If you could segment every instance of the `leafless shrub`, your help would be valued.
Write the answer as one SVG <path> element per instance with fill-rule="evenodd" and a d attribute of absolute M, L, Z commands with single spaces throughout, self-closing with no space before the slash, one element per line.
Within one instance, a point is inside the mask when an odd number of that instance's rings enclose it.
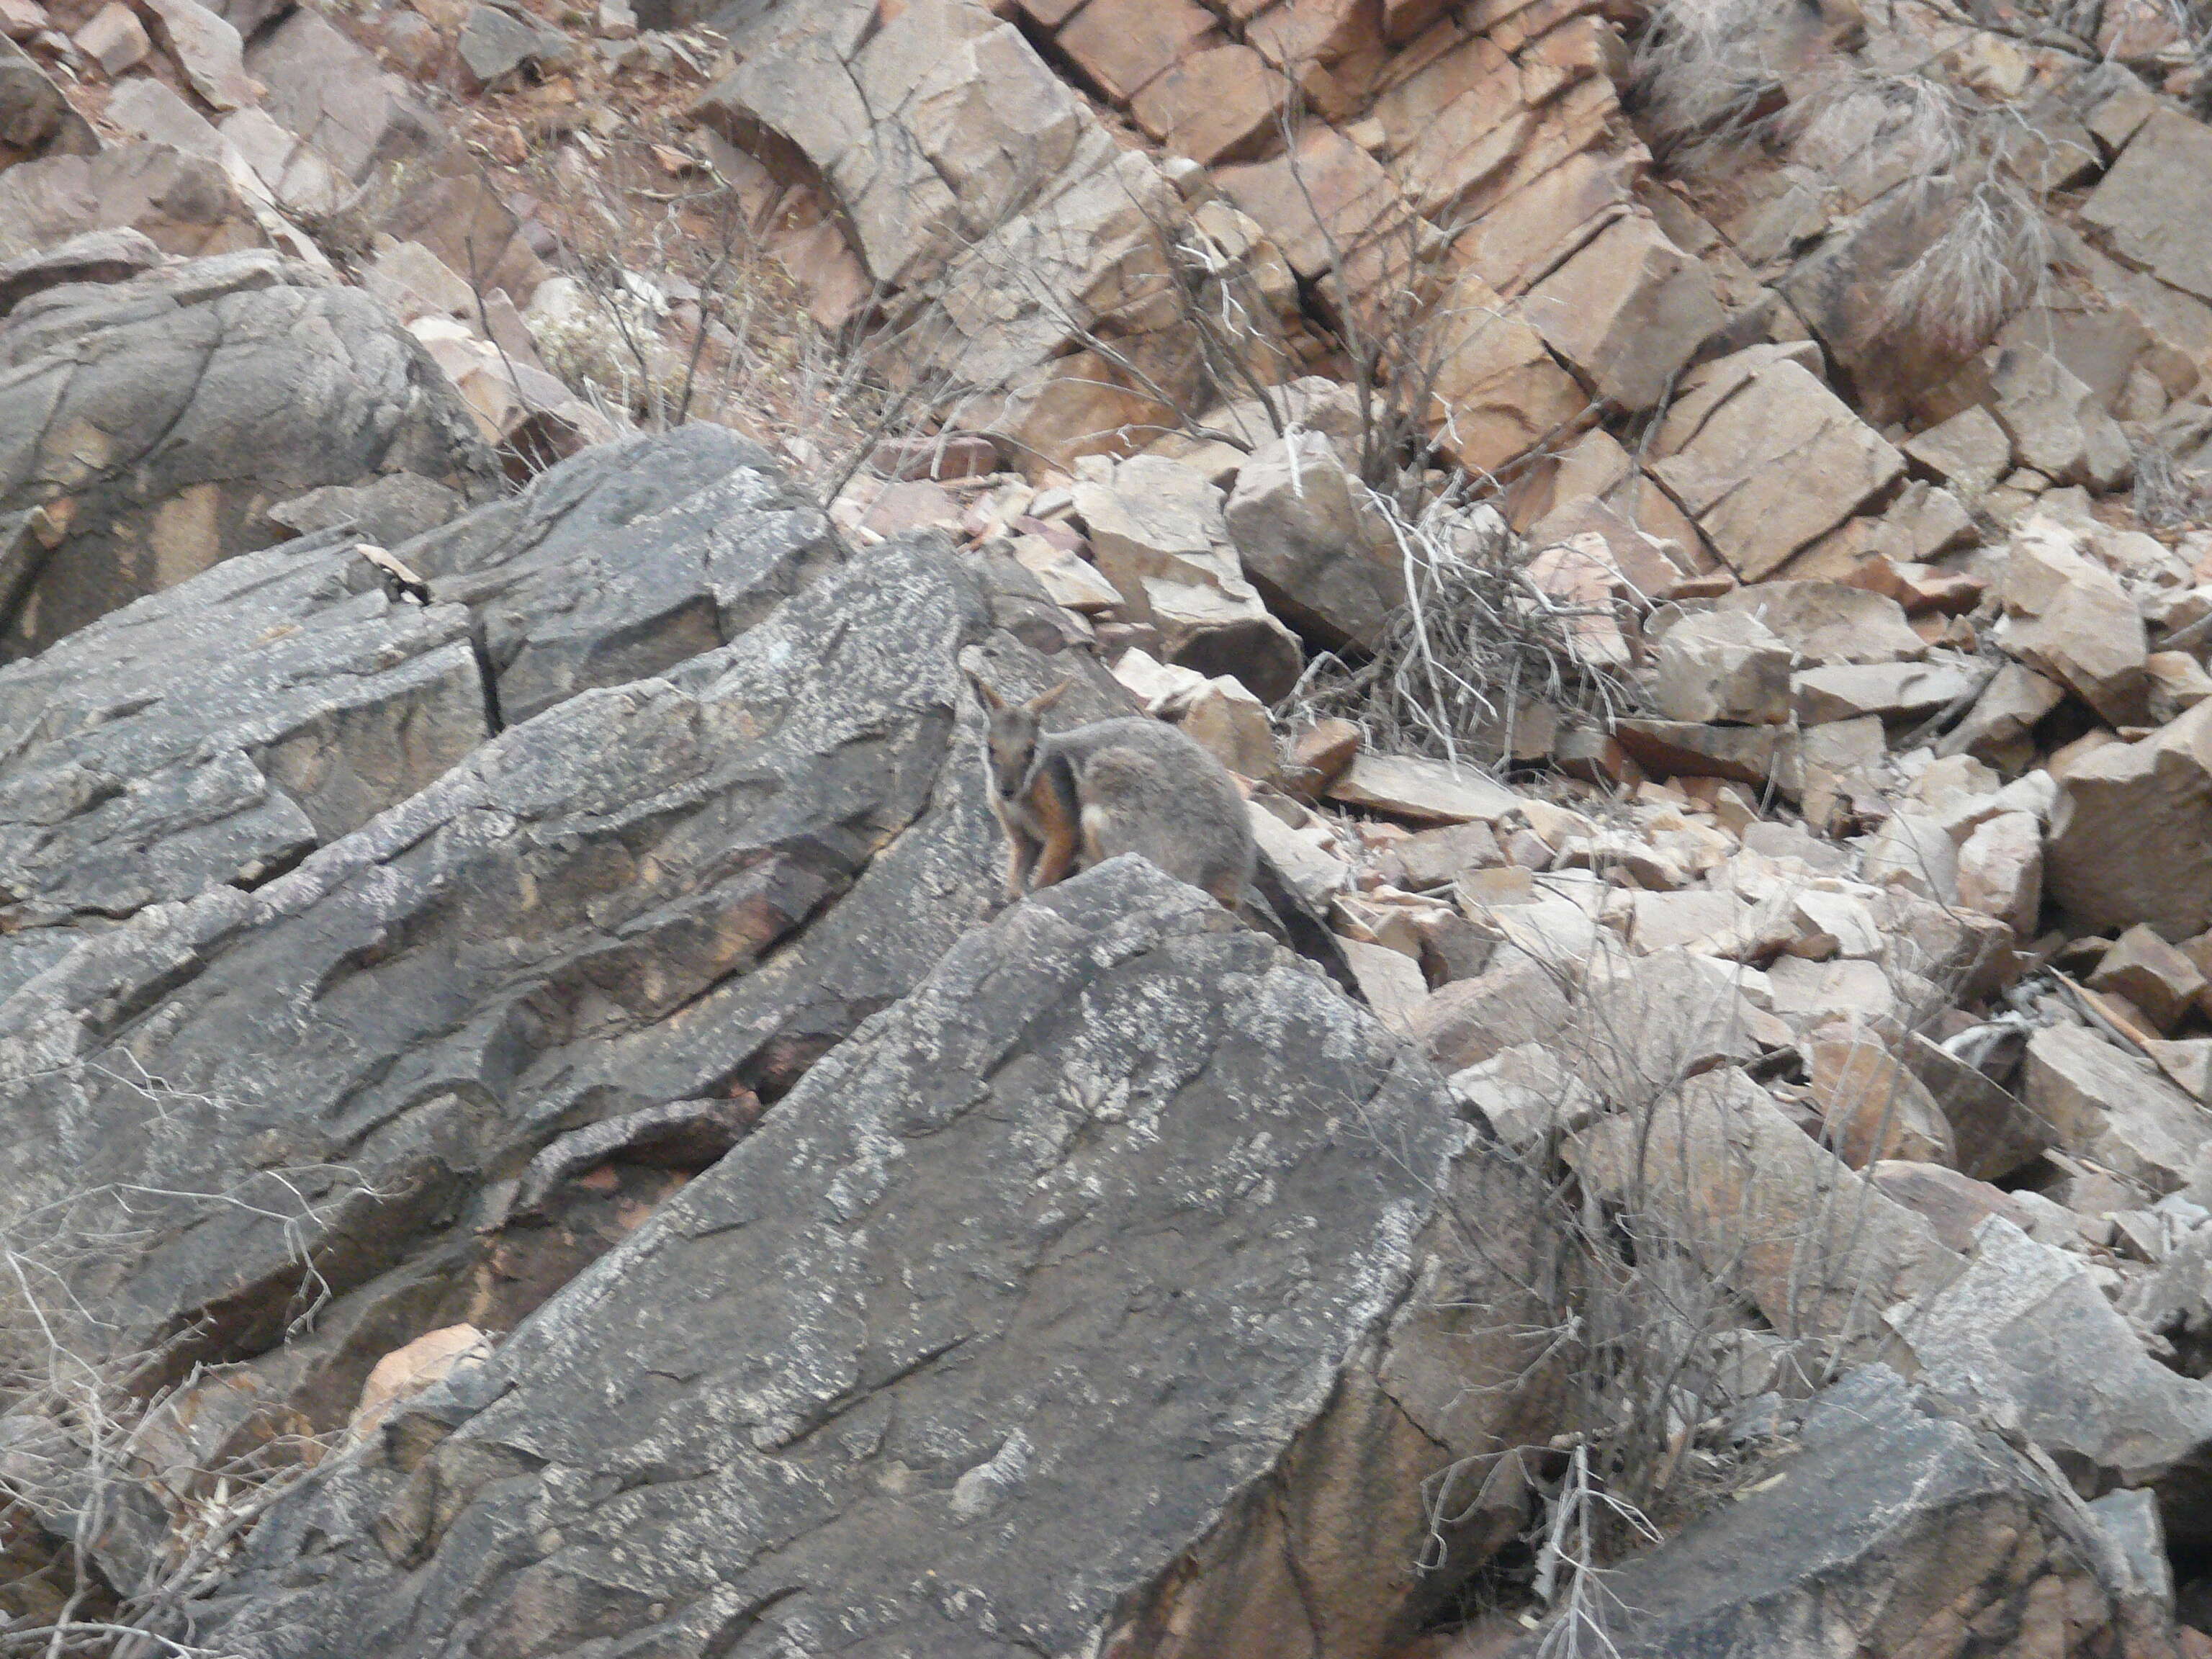
<path fill-rule="evenodd" d="M 2052 244 L 2049 225 L 2035 202 L 2011 181 L 1992 173 L 1982 179 L 1954 210 L 1948 227 L 1914 260 L 1890 279 L 1882 299 L 1885 319 L 1894 331 L 1923 338 L 1950 356 L 1964 356 L 1985 345 L 2004 322 L 2035 295 L 2051 256 Z"/>
<path fill-rule="evenodd" d="M 244 1538 L 268 1508 L 306 1476 L 326 1447 L 295 1422 L 250 1413 L 239 1421 L 203 1409 L 229 1386 L 190 1358 L 204 1334 L 191 1327 L 149 1340 L 132 1336 L 112 1309 L 112 1287 L 123 1266 L 180 1228 L 231 1214 L 277 1227 L 290 1243 L 298 1273 L 289 1310 L 292 1331 L 304 1330 L 330 1292 L 312 1261 L 308 1240 L 366 1188 L 345 1170 L 319 1166 L 256 1171 L 225 1191 L 194 1192 L 143 1184 L 106 1184 L 37 1203 L 17 1202 L 0 1221 L 0 1528 L 11 1571 L 0 1579 L 0 1652 L 106 1656 L 106 1659 L 220 1659 L 195 1636 L 202 1605 L 222 1587 Z M 146 1101 L 150 1135 L 167 1133 L 173 1110 L 202 1103 L 133 1065 L 126 1074 L 103 1065 L 102 1072 Z"/>
<path fill-rule="evenodd" d="M 2182 467 L 2167 447 L 2154 441 L 2130 439 L 2134 466 L 2131 505 L 2139 520 L 2148 528 L 2171 530 L 2197 526 L 2212 519 L 2212 478 L 2201 471 Z"/>
<path fill-rule="evenodd" d="M 1631 684 L 1584 646 L 1592 630 L 1610 630 L 1615 623 L 1611 605 L 1578 605 L 1560 601 L 1528 579 L 1528 550 L 1491 507 L 1443 498 L 1430 501 L 1411 518 L 1389 497 L 1370 490 L 1369 503 L 1396 541 L 1407 599 L 1379 649 L 1362 662 L 1329 653 L 1316 657 L 1285 707 L 1302 722 L 1333 716 L 1350 720 L 1381 750 L 1429 755 L 1456 763 L 1486 763 L 1513 755 L 1522 727 L 1538 719 L 1596 726 L 1636 706 Z"/>
<path fill-rule="evenodd" d="M 1436 1553 L 1506 1477 L 1533 1492 L 1528 1564 L 1514 1591 L 1550 1617 L 1540 1650 L 1564 1659 L 1611 1651 L 1607 1627 L 1618 1608 L 1603 1582 L 1610 1566 L 1759 1477 L 1761 1455 L 1801 1403 L 1886 1339 L 1897 1262 L 1877 1228 L 1882 1198 L 1821 1144 L 1849 1124 L 1883 1145 L 1902 1107 L 1887 1074 L 1873 1071 L 1832 1103 L 1826 1129 L 1801 1134 L 1761 1091 L 1790 1092 L 1809 1061 L 1802 1045 L 1749 1062 L 1759 1084 L 1732 1077 L 1715 1056 L 1753 1052 L 1727 960 L 1707 958 L 1698 974 L 1654 970 L 1598 928 L 1591 950 L 1576 957 L 1513 929 L 1511 908 L 1492 912 L 1505 951 L 1523 951 L 1545 967 L 1573 1010 L 1544 1043 L 1561 1083 L 1493 1073 L 1468 1109 L 1492 1127 L 1497 1173 L 1489 1185 L 1458 1197 L 1463 1237 L 1487 1267 L 1477 1281 L 1516 1277 L 1547 1328 L 1473 1331 L 1486 1344 L 1506 1338 L 1538 1351 L 1563 1396 L 1553 1438 L 1455 1467 L 1431 1484 Z M 1957 1001 L 1977 964 L 1931 959 L 1905 933 L 1890 935 L 1881 963 L 1896 1000 L 1893 1013 L 1855 1030 L 1860 1041 L 1893 1046 Z M 1500 1198 L 1505 1188 L 1534 1194 L 1540 1245 L 1504 1237 L 1492 1217 L 1531 1212 Z"/>
<path fill-rule="evenodd" d="M 1676 166 L 1697 166 L 1750 137 L 1778 82 L 1778 68 L 1770 61 L 1766 41 L 1777 9 L 1765 0 L 1660 0 L 1634 45 L 1631 60 L 1630 95 L 1657 155 Z"/>

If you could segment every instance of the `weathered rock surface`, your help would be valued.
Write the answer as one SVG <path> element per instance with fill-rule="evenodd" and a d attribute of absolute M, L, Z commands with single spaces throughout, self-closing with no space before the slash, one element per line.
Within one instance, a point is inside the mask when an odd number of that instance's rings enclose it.
<path fill-rule="evenodd" d="M 1892 1319 L 1922 1363 L 1922 1383 L 1966 1403 L 1995 1406 L 2089 1492 L 2173 1479 L 2200 1489 L 2205 1447 L 2212 1439 L 2212 1385 L 2177 1376 L 2145 1354 L 2079 1258 L 2033 1242 L 2001 1217 L 1984 1224 L 1966 1272 L 1939 1293 Z M 2186 1530 L 2201 1534 L 2205 1523 L 2191 1517 Z"/>
<path fill-rule="evenodd" d="M 772 1096 L 864 1016 L 907 991 L 987 902 L 998 853 L 958 718 L 957 650 L 978 643 L 1041 684 L 1022 646 L 994 630 L 982 582 L 930 547 L 890 547 L 862 566 L 823 577 L 727 647 L 691 658 L 673 674 L 584 693 L 507 731 L 422 791 L 251 893 L 220 886 L 100 935 L 5 1004 L 1 1066 L 18 1124 L 9 1179 L 27 1194 L 53 1181 L 143 1180 L 180 1194 L 227 1191 L 253 1168 L 296 1168 L 313 1218 L 294 1237 L 276 1214 L 228 1210 L 175 1231 L 156 1221 L 118 1273 L 125 1325 L 156 1329 L 213 1310 L 210 1341 L 252 1352 L 281 1318 L 285 1264 L 304 1243 L 342 1291 L 433 1243 L 477 1182 L 520 1164 L 562 1129 L 642 1107 L 747 1088 Z M 144 1111 L 139 1057 L 183 1092 L 174 1136 L 118 1136 L 105 1127 Z M 158 1037 L 127 1019 L 151 997 L 162 1005 Z"/>
<path fill-rule="evenodd" d="M 836 550 L 819 514 L 792 496 L 763 453 L 717 428 L 702 426 L 595 451 L 517 496 L 406 547 L 406 561 L 436 584 L 428 608 L 387 599 L 350 533 L 336 532 L 242 557 L 128 607 L 0 673 L 0 858 L 9 927 L 32 929 L 117 919 L 227 883 L 254 886 L 430 784 L 496 731 L 587 689 L 640 680 L 737 637 L 830 562 Z"/>
<path fill-rule="evenodd" d="M 1391 618 L 1406 599 L 1405 556 L 1394 537 L 1332 441 L 1319 432 L 1303 432 L 1260 445 L 1243 465 L 1225 509 L 1227 529 L 1246 571 L 1274 609 L 1327 645 L 1372 650 L 1381 643 Z"/>
<path fill-rule="evenodd" d="M 2051 893 L 2080 926 L 2094 929 L 2117 929 L 2148 921 L 2183 937 L 2212 926 L 2212 843 L 2203 832 L 2212 810 L 2212 703 L 2203 704 L 2149 738 L 2132 744 L 2110 744 L 2068 767 L 2047 843 L 2046 878 Z"/>
<path fill-rule="evenodd" d="M 2029 1109 L 2051 1126 L 2057 1146 L 2090 1157 L 2105 1167 L 2156 1193 L 2172 1191 L 2190 1180 L 2199 1151 L 2212 1139 L 2212 1115 L 2160 1076 L 2148 1060 L 2136 1060 L 2081 1026 L 2057 1026 L 2036 1033 L 2028 1044 L 2021 1097 Z"/>
<path fill-rule="evenodd" d="M 1798 361 L 1799 348 L 1765 345 L 1699 369 L 1686 379 L 1660 431 L 1654 473 L 1693 515 L 1723 559 L 1746 581 L 1770 576 L 1801 550 L 1850 515 L 1903 475 L 1905 459 Z"/>
<path fill-rule="evenodd" d="M 750 1139 L 514 1334 L 482 1373 L 407 1406 L 385 1447 L 325 1478 L 265 1527 L 227 1644 L 252 1656 L 462 1654 L 492 1632 L 514 1651 L 588 1650 L 613 1640 L 672 1655 L 870 1650 L 951 1655 L 1139 1650 L 1164 1656 L 1365 1653 L 1404 1633 L 1440 1584 L 1412 1567 L 1425 1520 L 1418 1478 L 1516 1429 L 1467 1385 L 1517 1357 L 1468 1348 L 1412 1289 L 1433 1262 L 1480 1303 L 1496 1303 L 1504 1273 L 1453 1256 L 1445 1204 L 1467 1139 L 1432 1074 L 1312 975 L 1194 894 L 1131 858 L 1054 889 L 957 945 L 915 992 L 822 1063 Z"/>
<path fill-rule="evenodd" d="M 1963 1650 L 1971 1638 L 1988 1640 L 1994 1653 L 2094 1651 L 2093 1639 L 2118 1643 L 2130 1628 L 2157 1632 L 2160 1609 L 2128 1604 L 2138 1589 L 2111 1540 L 2030 1461 L 1990 1429 L 1972 1425 L 1940 1398 L 1910 1388 L 1887 1365 L 1856 1371 L 1820 1395 L 1769 1479 L 1606 1581 L 1613 1614 L 1604 1624 L 1609 1646 L 1626 1659 L 1688 1655 L 1840 1652 L 1902 1654 Z M 1518 1658 L 1546 1650 L 1534 1635 L 1511 1650 Z"/>
<path fill-rule="evenodd" d="M 1668 720 L 1761 725 L 1783 723 L 1790 718 L 1792 651 L 1753 614 L 1721 611 L 1685 617 L 1668 629 L 1656 644 L 1652 702 L 1656 711 Z"/>
<path fill-rule="evenodd" d="M 487 489 L 493 466 L 462 405 L 420 347 L 369 298 L 263 252 L 158 269 L 115 285 L 56 289 L 17 304 L 0 330 L 0 513 L 37 507 L 49 527 L 42 567 L 9 592 L 0 656 L 34 651 L 130 599 L 172 585 L 225 558 L 283 538 L 264 509 L 309 489 L 406 471 L 468 492 Z"/>

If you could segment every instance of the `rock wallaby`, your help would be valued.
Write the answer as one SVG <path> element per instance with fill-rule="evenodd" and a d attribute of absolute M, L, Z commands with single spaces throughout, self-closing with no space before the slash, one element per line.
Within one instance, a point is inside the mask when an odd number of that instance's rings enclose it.
<path fill-rule="evenodd" d="M 1009 703 L 973 674 L 969 675 L 988 715 L 988 767 L 992 807 L 1010 842 L 1006 887 L 1012 898 L 1061 881 L 1079 869 L 1132 851 L 1236 911 L 1254 872 L 1255 852 L 1245 803 L 1224 767 L 1200 744 L 1176 728 L 1141 715 L 1108 719 L 1047 734 L 1040 719 L 1075 682 L 1071 678 L 1024 703 Z"/>

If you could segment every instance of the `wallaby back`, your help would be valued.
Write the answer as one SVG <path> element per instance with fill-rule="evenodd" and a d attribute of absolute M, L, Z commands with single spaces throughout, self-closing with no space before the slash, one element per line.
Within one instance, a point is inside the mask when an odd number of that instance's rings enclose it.
<path fill-rule="evenodd" d="M 1206 750 L 1177 729 L 1141 716 L 1098 721 L 1037 738 L 1036 767 L 1041 770 L 1064 764 L 1079 807 L 1083 868 L 1127 852 L 1137 854 L 1170 874 L 1206 890 L 1229 908 L 1236 908 L 1252 875 L 1255 854 L 1245 803 L 1224 768 Z"/>

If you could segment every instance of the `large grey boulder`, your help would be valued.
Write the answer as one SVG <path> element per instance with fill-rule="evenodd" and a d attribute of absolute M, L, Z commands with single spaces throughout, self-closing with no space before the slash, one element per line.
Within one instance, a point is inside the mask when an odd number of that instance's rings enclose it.
<path fill-rule="evenodd" d="M 0 593 L 0 659 L 33 652 L 132 599 L 170 586 L 227 557 L 284 539 L 265 509 L 312 489 L 405 471 L 476 496 L 489 494 L 496 472 L 465 407 L 424 351 L 371 298 L 265 252 L 246 252 L 153 270 L 118 284 L 54 287 L 17 304 L 0 329 L 0 513 L 41 510 L 43 562 Z"/>
<path fill-rule="evenodd" d="M 1632 1659 L 1834 1654 L 2171 1652 L 2164 1621 L 2172 1613 L 2126 1545 L 2141 1527 L 2156 1540 L 2155 1516 L 2093 1512 L 1994 1430 L 1964 1420 L 1882 1365 L 1855 1371 L 1815 1401 L 1788 1454 L 1758 1481 L 1650 1553 L 1607 1574 L 1593 1602 L 1602 1633 L 1579 1631 L 1583 1646 Z M 1554 1628 L 1510 1650 L 1516 1659 L 1555 1650 L 1568 1632 Z"/>
<path fill-rule="evenodd" d="M 110 614 L 34 657 L 0 670 L 0 996 L 52 959 L 58 945 L 155 902 L 186 900 L 222 884 L 256 886 L 433 782 L 495 732 L 585 690 L 645 678 L 736 638 L 834 562 L 838 551 L 821 514 L 793 494 L 762 450 L 722 428 L 704 424 L 599 448 L 542 476 L 526 490 L 403 547 L 401 556 L 433 582 L 428 607 L 389 599 L 343 527 L 237 558 Z"/>
<path fill-rule="evenodd" d="M 1528 1316 L 1515 1283 L 1533 1264 L 1526 1205 L 1455 1119 L 1433 1072 L 1310 969 L 1139 860 L 1122 858 L 1046 891 L 958 943 L 914 994 L 823 1061 L 746 1141 L 525 1324 L 486 1367 L 421 1397 L 379 1443 L 283 1506 L 258 1535 L 220 1645 L 255 1659 L 456 1659 L 467 1653 L 997 1656 L 1128 1652 L 1186 1659 L 1376 1654 L 1407 1635 L 1455 1576 L 1414 1567 L 1430 1521 L 1422 1480 L 1532 1431 L 1542 1395 L 1517 1370 L 1542 1340 L 1482 1337 Z"/>
<path fill-rule="evenodd" d="M 823 513 L 794 489 L 765 450 L 716 425 L 701 423 L 593 447 L 535 479 L 527 489 L 412 540 L 398 551 L 431 582 L 434 596 L 469 605 L 476 615 L 502 719 L 514 724 L 580 690 L 645 678 L 738 637 L 840 556 Z"/>
<path fill-rule="evenodd" d="M 1917 1358 L 1922 1385 L 1970 1407 L 1981 1407 L 2022 1433 L 2053 1458 L 2087 1495 L 2121 1486 L 2170 1485 L 2176 1520 L 2194 1538 L 2206 1534 L 2200 1499 L 2212 1470 L 2212 1384 L 2177 1375 L 2151 1358 L 2077 1255 L 2036 1242 L 2001 1216 L 1983 1223 L 1966 1273 L 1916 1306 L 1888 1316 Z"/>
<path fill-rule="evenodd" d="M 586 692 L 503 732 L 418 792 L 251 891 L 221 884 L 97 934 L 0 1004 L 0 1093 L 11 1109 L 2 1182 L 21 1200 L 116 1181 L 179 1194 L 258 1194 L 252 1203 L 158 1202 L 111 1269 L 108 1305 L 123 1340 L 208 1321 L 195 1352 L 242 1358 L 282 1333 L 303 1249 L 339 1294 L 501 1224 L 494 1183 L 565 1131 L 669 1102 L 782 1092 L 811 1060 L 915 983 L 985 906 L 997 883 L 998 838 L 984 807 L 956 653 L 988 645 L 1000 672 L 1041 687 L 1050 670 L 992 622 L 996 599 L 980 574 L 933 545 L 891 546 L 817 580 L 737 641 L 659 677 Z"/>

